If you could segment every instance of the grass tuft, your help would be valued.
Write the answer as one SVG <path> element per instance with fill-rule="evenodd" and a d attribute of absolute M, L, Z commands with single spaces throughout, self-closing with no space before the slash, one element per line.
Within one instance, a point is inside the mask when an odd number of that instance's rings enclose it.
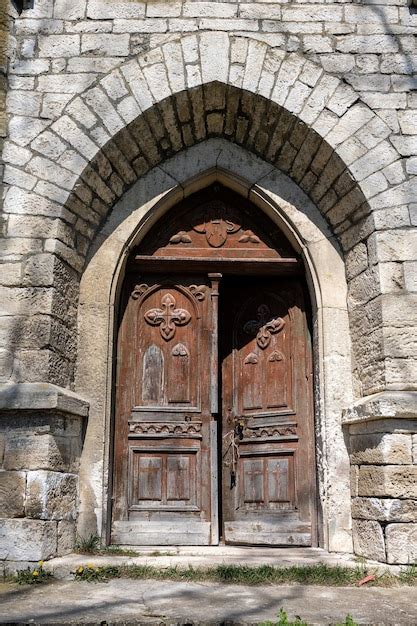
<path fill-rule="evenodd" d="M 13 577 L 9 577 L 11 582 L 16 582 L 20 585 L 29 585 L 40 584 L 48 582 L 53 578 L 53 574 L 50 572 L 44 570 L 43 566 L 44 562 L 43 561 L 39 561 L 37 566 L 32 569 L 28 568 L 24 570 L 17 571 Z"/>
<path fill-rule="evenodd" d="M 81 566 L 81 575 L 77 576 L 77 572 L 74 573 L 76 578 L 86 580 L 106 580 L 117 577 L 138 579 L 198 582 L 208 581 L 229 584 L 260 585 L 276 585 L 291 584 L 329 586 L 355 586 L 363 577 L 363 567 L 352 568 L 340 566 L 330 566 L 322 564 L 303 566 L 277 567 L 266 565 L 256 567 L 225 564 L 210 568 L 173 566 L 162 568 L 149 565 L 133 565 L 93 567 L 94 572 Z M 417 577 L 416 568 L 412 569 L 408 568 L 404 573 L 398 576 L 387 574 L 376 575 L 375 580 L 368 584 L 371 586 L 389 587 L 396 585 L 417 585 Z"/>
<path fill-rule="evenodd" d="M 132 550 L 124 549 L 118 546 L 101 546 L 100 538 L 97 535 L 93 534 L 87 537 L 77 537 L 75 551 L 80 554 L 103 555 L 126 556 L 141 556 L 138 552 Z"/>

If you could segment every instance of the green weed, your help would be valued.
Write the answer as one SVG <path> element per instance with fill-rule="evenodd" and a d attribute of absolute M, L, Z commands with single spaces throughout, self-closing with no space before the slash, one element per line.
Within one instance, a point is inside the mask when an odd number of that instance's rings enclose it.
<path fill-rule="evenodd" d="M 75 548 L 76 552 L 87 554 L 95 554 L 100 548 L 100 539 L 97 534 L 92 534 L 87 537 L 82 537 L 78 536 L 77 539 Z"/>
<path fill-rule="evenodd" d="M 41 584 L 49 581 L 53 577 L 52 573 L 44 570 L 43 565 L 43 561 L 39 561 L 37 566 L 32 569 L 28 568 L 24 570 L 17 571 L 12 580 L 20 585 L 26 585 Z"/>
<path fill-rule="evenodd" d="M 85 554 L 103 555 L 128 556 L 139 556 L 138 552 L 132 550 L 124 549 L 118 546 L 101 546 L 100 538 L 97 535 L 93 534 L 84 538 L 78 536 L 75 549 L 76 553 Z"/>
<path fill-rule="evenodd" d="M 120 577 L 120 568 L 108 566 L 106 567 L 95 566 L 94 564 L 88 564 L 84 566 L 79 566 L 73 573 L 74 579 L 78 581 L 97 582 L 107 582 L 109 579 L 118 578 Z"/>
<path fill-rule="evenodd" d="M 290 621 L 286 612 L 283 608 L 281 608 L 278 615 L 278 619 L 276 622 L 266 621 L 268 622 L 263 622 L 258 626 L 308 626 L 307 622 L 302 621 L 301 617 L 295 616 L 295 621 Z M 359 626 L 353 619 L 351 615 L 347 615 L 344 622 L 336 624 L 335 626 Z"/>
<path fill-rule="evenodd" d="M 400 570 L 398 577 L 401 582 L 408 585 L 413 585 L 417 584 L 417 564 L 411 564 L 405 568 Z"/>
<path fill-rule="evenodd" d="M 354 620 L 351 615 L 348 614 L 346 617 L 344 622 L 342 623 L 338 623 L 334 626 L 360 626 Z"/>
<path fill-rule="evenodd" d="M 281 607 L 278 616 L 278 621 L 274 622 L 269 621 L 261 623 L 259 626 L 308 626 L 306 622 L 302 621 L 300 617 L 296 616 L 294 621 L 288 620 L 288 616 L 286 611 Z"/>

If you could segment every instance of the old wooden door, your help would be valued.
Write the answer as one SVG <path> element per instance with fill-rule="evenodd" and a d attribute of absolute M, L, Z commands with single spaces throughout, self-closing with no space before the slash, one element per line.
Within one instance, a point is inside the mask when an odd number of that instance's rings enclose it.
<path fill-rule="evenodd" d="M 216 544 L 220 534 L 226 542 L 283 545 L 309 545 L 315 542 L 315 500 L 314 439 L 311 400 L 311 358 L 301 277 L 302 263 L 280 231 L 250 203 L 229 190 L 216 186 L 188 198 L 174 210 L 169 221 L 156 224 L 140 247 L 131 254 L 124 286 L 118 340 L 113 499 L 111 542 L 125 544 Z"/>
<path fill-rule="evenodd" d="M 205 544 L 217 542 L 217 504 L 211 500 L 217 498 L 216 475 L 211 471 L 216 464 L 216 425 L 212 418 L 212 382 L 216 386 L 217 374 L 210 366 L 210 354 L 217 349 L 215 327 L 217 321 L 216 302 L 216 279 L 210 280 L 206 277 L 172 275 L 167 278 L 135 273 L 125 281 L 123 309 L 118 341 L 117 406 L 115 437 L 115 474 L 112 537 L 112 543 L 157 545 L 168 544 Z"/>
<path fill-rule="evenodd" d="M 226 281 L 222 292 L 221 307 L 223 358 L 222 372 L 223 438 L 222 464 L 223 470 L 223 532 L 225 542 L 282 545 L 311 545 L 315 543 L 315 500 L 314 441 L 311 400 L 311 361 L 303 293 L 299 279 L 277 278 Z"/>

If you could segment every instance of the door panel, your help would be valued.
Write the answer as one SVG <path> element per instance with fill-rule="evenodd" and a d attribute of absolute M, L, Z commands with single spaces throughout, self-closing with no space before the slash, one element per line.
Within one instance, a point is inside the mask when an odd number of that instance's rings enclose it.
<path fill-rule="evenodd" d="M 266 279 L 225 281 L 221 294 L 223 327 L 222 331 L 223 439 L 222 461 L 223 473 L 223 505 L 224 537 L 226 542 L 283 545 L 315 545 L 315 478 L 313 458 L 314 445 L 311 406 L 311 362 L 302 287 L 296 279 Z"/>
<path fill-rule="evenodd" d="M 196 277 L 172 276 L 168 279 L 152 276 L 132 276 L 126 279 L 118 341 L 117 394 L 115 428 L 114 489 L 112 542 L 124 544 L 206 544 L 217 540 L 217 528 L 212 525 L 213 510 L 217 508 L 217 493 L 213 492 L 210 478 L 216 465 L 216 436 L 215 423 L 210 412 L 212 382 L 210 369 L 207 365 L 214 341 L 215 313 L 212 302 L 211 282 L 203 277 L 196 283 Z"/>

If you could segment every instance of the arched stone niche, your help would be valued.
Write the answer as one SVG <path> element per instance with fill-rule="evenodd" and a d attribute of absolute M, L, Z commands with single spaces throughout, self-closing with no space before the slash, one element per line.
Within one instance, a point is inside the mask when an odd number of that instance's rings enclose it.
<path fill-rule="evenodd" d="M 313 308 L 314 345 L 316 376 L 316 430 L 322 546 L 334 551 L 352 551 L 351 534 L 349 472 L 349 460 L 341 426 L 341 411 L 352 403 L 352 374 L 344 263 L 337 241 L 316 207 L 290 178 L 240 147 L 221 139 L 210 139 L 173 157 L 147 174 L 124 195 L 95 239 L 87 266 L 81 280 L 78 320 L 79 338 L 75 391 L 90 402 L 89 421 L 81 464 L 79 532 L 83 535 L 100 530 L 106 534 L 110 476 L 113 385 L 114 338 L 118 291 L 122 281 L 125 262 L 132 247 L 142 240 L 151 226 L 182 198 L 217 180 L 248 198 L 271 218 L 283 231 L 304 260 Z"/>

